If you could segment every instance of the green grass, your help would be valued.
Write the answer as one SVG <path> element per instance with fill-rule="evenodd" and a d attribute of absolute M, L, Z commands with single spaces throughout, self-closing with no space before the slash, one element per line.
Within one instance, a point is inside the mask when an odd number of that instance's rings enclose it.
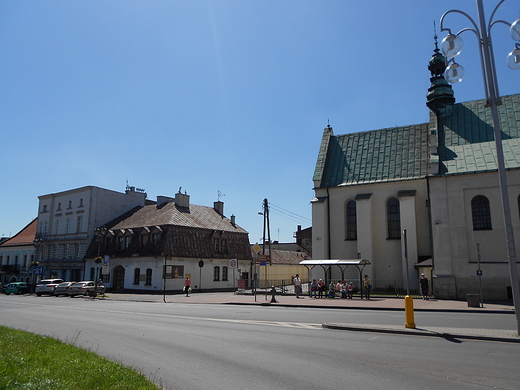
<path fill-rule="evenodd" d="M 157 390 L 161 388 L 154 384 L 143 375 L 129 368 L 101 357 L 92 352 L 81 349 L 49 337 L 45 337 L 0 326 L 0 390 L 84 390 L 122 389 L 143 390 Z"/>

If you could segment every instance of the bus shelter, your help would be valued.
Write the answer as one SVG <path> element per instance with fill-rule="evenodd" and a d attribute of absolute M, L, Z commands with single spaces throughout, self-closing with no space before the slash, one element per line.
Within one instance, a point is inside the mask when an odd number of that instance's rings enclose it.
<path fill-rule="evenodd" d="M 344 280 L 344 274 L 346 269 L 350 266 L 354 266 L 358 269 L 359 273 L 360 286 L 361 294 L 361 299 L 363 299 L 364 288 L 363 283 L 363 270 L 366 266 L 372 264 L 366 259 L 331 259 L 327 260 L 304 260 L 300 262 L 300 265 L 304 265 L 310 272 L 314 267 L 319 266 L 323 269 L 325 277 L 325 283 L 328 285 L 327 271 L 333 266 L 337 266 L 341 271 L 341 279 Z"/>

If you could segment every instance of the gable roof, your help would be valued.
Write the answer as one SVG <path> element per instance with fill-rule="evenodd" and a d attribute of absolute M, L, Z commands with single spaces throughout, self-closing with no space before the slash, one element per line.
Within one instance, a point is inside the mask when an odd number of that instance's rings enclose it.
<path fill-rule="evenodd" d="M 37 225 L 37 218 L 32 221 L 19 232 L 14 236 L 6 240 L 0 244 L 1 247 L 24 245 L 32 245 L 36 235 Z"/>
<path fill-rule="evenodd" d="M 445 118 L 444 126 L 440 129 L 439 133 L 439 145 L 448 147 L 494 141 L 494 133 L 492 115 L 491 110 L 487 107 L 485 99 L 455 104 L 451 114 Z M 502 105 L 498 107 L 502 130 L 502 139 L 520 138 L 520 94 L 502 97 Z"/>
<path fill-rule="evenodd" d="M 495 141 L 490 142 L 486 142 L 456 146 L 449 148 L 442 148 L 439 154 L 442 162 L 441 173 L 443 175 L 465 174 L 472 173 L 481 173 L 497 171 L 498 167 L 497 165 L 496 148 Z M 520 138 L 503 140 L 503 148 L 505 164 L 505 169 L 515 169 L 520 167 Z"/>
<path fill-rule="evenodd" d="M 248 233 L 244 229 L 237 225 L 233 225 L 230 220 L 217 212 L 214 208 L 192 204 L 188 207 L 180 207 L 174 202 L 171 202 L 158 206 L 156 204 L 136 207 L 119 218 L 106 225 L 111 229 L 125 229 L 149 226 L 160 226 L 169 225 L 225 231 L 241 233 Z"/>
<path fill-rule="evenodd" d="M 444 123 L 438 126 L 438 141 L 439 175 L 448 175 L 491 172 L 497 170 L 496 149 L 491 109 L 485 107 L 486 100 L 478 100 L 455 105 L 451 115 L 446 118 Z M 502 105 L 498 107 L 501 123 L 503 151 L 506 169 L 515 169 L 520 168 L 520 94 L 502 97 Z"/>
<path fill-rule="evenodd" d="M 418 179 L 426 177 L 428 169 L 428 124 L 421 124 L 334 136 L 330 128 L 330 135 L 323 137 L 313 179 L 320 182 L 319 187 L 333 187 L 346 185 Z"/>
<path fill-rule="evenodd" d="M 335 136 L 329 126 L 324 131 L 313 178 L 317 188 L 322 188 L 395 181 L 411 180 L 425 178 L 429 175 L 429 162 L 440 163 L 438 175 L 484 172 L 497 170 L 492 115 L 484 99 L 455 104 L 450 115 L 444 118 L 440 124 L 436 122 L 348 134 Z M 507 169 L 516 169 L 520 167 L 520 94 L 502 97 L 502 105 L 498 107 L 501 121 L 504 151 Z M 437 134 L 437 144 L 430 145 L 430 133 Z M 436 146 L 438 155 L 431 154 L 430 146 Z M 435 115 L 430 116 L 435 121 Z"/>

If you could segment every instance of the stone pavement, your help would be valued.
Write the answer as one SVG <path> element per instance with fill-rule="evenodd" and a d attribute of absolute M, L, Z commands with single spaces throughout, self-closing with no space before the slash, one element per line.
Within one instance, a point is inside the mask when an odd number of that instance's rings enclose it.
<path fill-rule="evenodd" d="M 275 295 L 276 302 L 271 302 L 271 295 L 236 294 L 232 292 L 221 292 L 219 293 L 192 293 L 188 298 L 183 294 L 133 294 L 107 293 L 106 299 L 113 300 L 151 302 L 203 304 L 226 304 L 294 307 L 307 307 L 335 309 L 376 310 L 391 310 L 404 311 L 404 301 L 403 297 L 389 298 L 380 298 L 376 297 L 369 300 L 356 298 L 352 299 L 330 299 L 326 298 L 320 299 L 305 297 L 299 299 L 292 295 Z M 407 328 L 400 326 L 365 324 L 336 324 L 324 323 L 323 328 L 354 331 L 391 333 L 438 337 L 449 339 L 471 339 L 520 343 L 520 338 L 514 330 L 459 328 L 425 327 Z M 468 307 L 467 301 L 442 300 L 430 299 L 432 300 L 413 299 L 414 311 L 430 311 L 480 313 L 498 313 L 514 315 L 514 308 L 511 303 L 484 303 L 482 307 Z"/>

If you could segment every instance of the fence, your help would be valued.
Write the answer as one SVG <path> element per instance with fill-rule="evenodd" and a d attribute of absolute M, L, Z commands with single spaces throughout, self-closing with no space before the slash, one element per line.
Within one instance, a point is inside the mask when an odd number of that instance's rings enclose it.
<path fill-rule="evenodd" d="M 372 286 L 371 291 L 371 296 L 384 298 L 395 297 L 403 297 L 408 294 L 406 284 L 399 280 L 373 279 L 371 281 Z M 260 293 L 270 293 L 273 285 L 276 289 L 277 294 L 294 294 L 294 287 L 291 279 L 277 279 L 275 280 L 257 280 L 256 290 Z M 355 285 L 355 291 L 354 296 L 360 296 L 361 290 L 361 280 L 347 280 L 347 284 L 351 282 Z M 311 281 L 303 280 L 302 278 L 302 286 L 303 294 L 309 293 Z M 418 283 L 417 286 L 411 285 L 409 291 L 410 295 L 415 296 L 419 296 Z M 328 292 L 328 283 L 325 288 Z"/>

